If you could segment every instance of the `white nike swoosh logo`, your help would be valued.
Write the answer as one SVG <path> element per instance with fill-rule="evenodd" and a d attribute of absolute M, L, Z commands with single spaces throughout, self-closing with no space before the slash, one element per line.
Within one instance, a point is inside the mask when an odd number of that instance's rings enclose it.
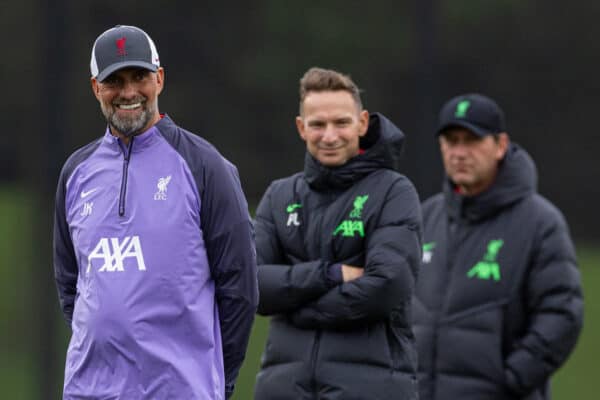
<path fill-rule="evenodd" d="M 82 199 L 88 196 L 97 190 L 99 188 L 93 188 L 93 189 L 86 191 L 84 191 L 82 190 L 80 195 Z"/>

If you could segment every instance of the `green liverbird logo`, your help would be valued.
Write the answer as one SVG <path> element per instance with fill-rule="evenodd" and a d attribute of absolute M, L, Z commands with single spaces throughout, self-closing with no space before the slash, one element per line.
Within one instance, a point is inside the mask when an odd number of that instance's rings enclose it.
<path fill-rule="evenodd" d="M 464 118 L 470 106 L 470 101 L 468 100 L 464 100 L 460 102 L 457 105 L 455 113 L 455 117 L 460 118 Z"/>
<path fill-rule="evenodd" d="M 344 237 L 354 237 L 357 232 L 360 237 L 364 237 L 364 226 L 363 221 L 359 220 L 343 220 L 337 227 L 333 232 L 333 236 L 334 236 L 340 233 Z M 353 205 L 353 210 L 349 214 L 349 218 L 361 218 L 364 205 L 368 199 L 370 195 L 362 195 L 355 198 Z"/>
<path fill-rule="evenodd" d="M 354 208 L 349 215 L 351 219 L 352 218 L 360 218 L 364 205 L 368 199 L 370 195 L 364 195 L 362 196 L 357 196 L 353 204 Z"/>
<path fill-rule="evenodd" d="M 501 277 L 500 272 L 500 266 L 496 260 L 498 255 L 498 253 L 503 245 L 504 241 L 500 239 L 492 240 L 488 243 L 487 251 L 482 260 L 478 262 L 475 266 L 468 271 L 467 276 L 471 278 L 475 277 L 479 279 L 500 281 Z"/>

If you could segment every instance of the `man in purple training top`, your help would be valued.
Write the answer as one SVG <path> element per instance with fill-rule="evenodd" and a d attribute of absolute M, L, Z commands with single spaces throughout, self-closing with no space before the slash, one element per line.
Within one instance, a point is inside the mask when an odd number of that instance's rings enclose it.
<path fill-rule="evenodd" d="M 225 399 L 230 397 L 245 352 L 257 302 L 256 263 L 252 227 L 236 168 L 219 154 L 208 142 L 176 125 L 168 116 L 159 114 L 157 99 L 164 86 L 164 75 L 154 43 L 144 31 L 132 26 L 117 26 L 101 34 L 94 43 L 91 60 L 92 88 L 108 124 L 104 136 L 76 151 L 64 165 L 57 188 L 54 235 L 54 269 L 63 313 L 72 330 L 65 368 L 64 399 Z"/>

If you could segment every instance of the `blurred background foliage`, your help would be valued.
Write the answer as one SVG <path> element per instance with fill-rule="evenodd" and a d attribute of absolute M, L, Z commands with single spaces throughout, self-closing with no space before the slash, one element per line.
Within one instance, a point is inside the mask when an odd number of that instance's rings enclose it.
<path fill-rule="evenodd" d="M 569 221 L 578 250 L 586 298 L 586 323 L 576 351 L 554 379 L 555 398 L 594 399 L 593 364 L 599 357 L 600 317 L 599 214 L 593 204 L 600 202 L 599 169 L 596 154 L 600 138 L 595 132 L 597 106 L 600 102 L 599 54 L 595 38 L 600 37 L 600 2 L 578 2 L 495 0 L 316 1 L 286 2 L 273 0 L 206 2 L 156 0 L 150 3 L 108 0 L 102 2 L 25 0 L 1 3 L 0 32 L 6 44 L 0 64 L 0 82 L 5 94 L 0 99 L 3 138 L 0 142 L 0 379 L 4 399 L 59 399 L 68 331 L 61 319 L 53 280 L 51 256 L 51 220 L 54 190 L 60 167 L 71 152 L 104 133 L 105 124 L 89 86 L 89 60 L 92 43 L 99 33 L 117 24 L 133 24 L 145 29 L 155 40 L 166 74 L 166 88 L 160 98 L 160 109 L 184 127 L 208 139 L 237 166 L 251 206 L 255 206 L 270 181 L 302 169 L 304 147 L 295 130 L 294 121 L 298 107 L 298 80 L 307 68 L 317 65 L 349 73 L 363 90 L 363 102 L 369 110 L 383 112 L 407 133 L 402 169 L 425 199 L 440 189 L 442 170 L 434 134 L 438 109 L 447 98 L 463 92 L 478 91 L 494 97 L 506 111 L 509 135 L 527 148 L 538 165 L 540 192 L 560 207 Z M 252 399 L 252 387 L 265 339 L 266 318 L 258 318 L 236 393 L 236 400 Z"/>

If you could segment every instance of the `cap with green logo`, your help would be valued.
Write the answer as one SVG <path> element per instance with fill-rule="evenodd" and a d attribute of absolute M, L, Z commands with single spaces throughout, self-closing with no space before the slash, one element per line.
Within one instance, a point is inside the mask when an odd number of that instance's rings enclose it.
<path fill-rule="evenodd" d="M 472 93 L 454 97 L 444 104 L 440 112 L 437 132 L 438 136 L 446 130 L 455 127 L 464 128 L 480 136 L 495 134 L 506 131 L 504 115 L 503 111 L 493 99 L 480 94 Z"/>

